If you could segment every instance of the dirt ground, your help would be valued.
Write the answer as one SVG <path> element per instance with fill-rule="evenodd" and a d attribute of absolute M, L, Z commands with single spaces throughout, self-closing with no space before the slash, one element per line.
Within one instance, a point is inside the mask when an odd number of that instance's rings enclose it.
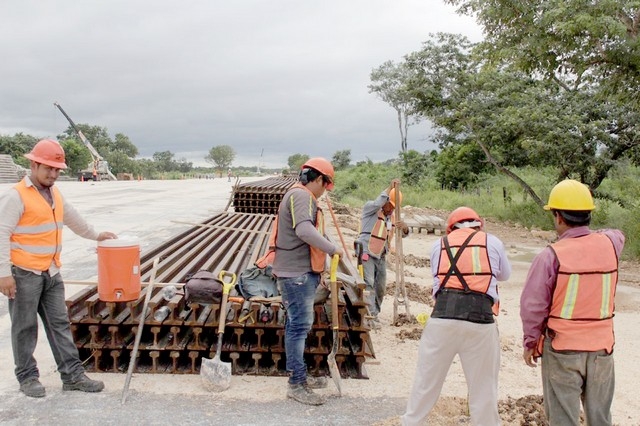
<path fill-rule="evenodd" d="M 519 298 L 531 261 L 536 254 L 556 238 L 556 232 L 526 229 L 512 224 L 499 223 L 488 219 L 485 226 L 487 231 L 499 237 L 504 243 L 513 268 L 512 275 L 508 282 L 500 283 L 501 312 L 498 318 L 502 349 L 499 382 L 499 410 L 504 425 L 546 425 L 542 397 L 540 369 L 526 366 L 522 358 L 522 330 L 519 315 Z M 640 265 L 636 262 L 623 261 L 621 265 L 621 280 L 617 291 L 615 324 L 616 340 L 615 358 L 617 383 L 613 407 L 614 423 L 618 425 L 640 425 L 640 404 L 635 396 L 634 372 L 639 361 L 637 341 L 640 336 L 636 325 L 640 319 L 640 290 L 639 277 Z M 368 371 L 373 376 L 393 372 L 393 382 L 404 380 L 405 396 L 409 395 L 417 354 L 417 347 L 422 331 L 420 326 L 405 320 L 393 324 L 393 305 L 396 277 L 394 256 L 390 256 L 388 265 L 388 290 L 381 314 L 384 324 L 382 330 L 372 332 L 377 359 Z M 433 302 L 430 294 L 431 280 L 429 265 L 429 257 L 432 244 L 440 236 L 423 231 L 412 234 L 403 240 L 405 283 L 410 302 L 409 311 L 414 316 L 421 312 L 430 313 Z M 451 367 L 439 401 L 429 417 L 429 424 L 447 426 L 469 424 L 466 399 L 466 383 L 457 357 Z M 335 208 L 341 213 L 337 215 L 347 247 L 351 247 L 357 231 L 360 210 Z M 437 216 L 445 220 L 448 212 L 408 207 L 404 209 L 405 218 L 417 214 L 424 216 Z M 376 423 L 383 426 L 399 424 L 398 417 L 393 417 Z M 405 314 L 402 305 L 398 313 Z"/>

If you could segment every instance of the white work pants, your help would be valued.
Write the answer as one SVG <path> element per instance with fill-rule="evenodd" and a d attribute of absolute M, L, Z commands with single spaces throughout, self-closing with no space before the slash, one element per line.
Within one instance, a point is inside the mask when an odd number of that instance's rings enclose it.
<path fill-rule="evenodd" d="M 455 355 L 459 355 L 468 388 L 470 416 L 472 425 L 493 426 L 500 424 L 497 402 L 498 394 L 498 376 L 500 365 L 500 345 L 497 324 L 479 324 L 461 320 L 430 318 L 422 334 L 419 346 L 417 367 L 414 382 L 405 413 L 401 418 L 402 425 L 422 425 L 438 399 L 448 371 Z"/>

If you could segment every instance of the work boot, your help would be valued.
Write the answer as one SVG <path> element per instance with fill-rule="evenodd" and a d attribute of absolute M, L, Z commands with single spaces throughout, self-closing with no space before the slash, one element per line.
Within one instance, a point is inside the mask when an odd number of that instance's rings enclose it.
<path fill-rule="evenodd" d="M 325 376 L 321 376 L 317 377 L 307 375 L 306 382 L 308 388 L 313 389 L 319 389 L 326 388 L 328 384 L 327 378 Z"/>
<path fill-rule="evenodd" d="M 93 380 L 88 377 L 83 373 L 79 378 L 71 382 L 63 383 L 63 391 L 73 391 L 75 390 L 85 392 L 101 392 L 104 388 L 104 383 L 101 381 Z"/>
<path fill-rule="evenodd" d="M 316 394 L 309 388 L 307 384 L 290 384 L 287 393 L 287 397 L 295 400 L 301 403 L 308 405 L 321 405 L 325 403 L 325 399 L 320 395 Z"/>
<path fill-rule="evenodd" d="M 43 385 L 39 381 L 38 377 L 34 377 L 24 380 L 20 385 L 20 391 L 24 393 L 27 397 L 40 398 L 45 396 L 45 389 Z"/>

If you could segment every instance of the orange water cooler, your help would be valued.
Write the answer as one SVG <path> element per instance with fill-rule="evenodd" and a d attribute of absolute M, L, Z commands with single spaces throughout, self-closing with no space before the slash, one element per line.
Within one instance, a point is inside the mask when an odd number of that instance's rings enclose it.
<path fill-rule="evenodd" d="M 140 246 L 138 240 L 128 239 L 109 239 L 98 242 L 97 252 L 98 256 L 98 294 L 100 300 L 110 302 L 121 302 L 130 301 L 138 299 L 141 291 L 140 274 Z"/>

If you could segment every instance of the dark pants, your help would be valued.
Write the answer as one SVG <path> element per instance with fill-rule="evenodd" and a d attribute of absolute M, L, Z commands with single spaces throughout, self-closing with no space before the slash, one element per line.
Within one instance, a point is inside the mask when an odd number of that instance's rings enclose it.
<path fill-rule="evenodd" d="M 612 424 L 611 409 L 615 385 L 614 360 L 612 354 L 607 354 L 604 350 L 593 352 L 570 351 L 556 352 L 551 347 L 550 338 L 545 339 L 541 366 L 542 367 L 543 394 L 545 409 L 550 425 L 567 426 L 579 426 L 579 422 L 581 401 L 583 406 L 586 419 L 588 425 L 608 426 Z"/>
<path fill-rule="evenodd" d="M 382 303 L 386 292 L 386 260 L 384 256 L 381 258 L 377 258 L 370 256 L 363 264 L 364 279 L 366 284 L 366 288 L 369 293 L 366 302 L 369 307 L 370 314 L 377 317 L 380 312 Z"/>
<path fill-rule="evenodd" d="M 59 372 L 63 382 L 72 382 L 85 372 L 79 359 L 79 354 L 72 337 L 65 301 L 65 290 L 61 275 L 57 273 L 53 278 L 46 272 L 39 275 L 13 266 L 12 270 L 16 283 L 16 295 L 14 299 L 10 299 L 8 304 L 11 321 L 11 335 L 16 377 L 20 383 L 29 378 L 39 377 L 39 371 L 33 354 L 36 347 L 38 336 L 38 326 L 37 315 L 41 318 Z"/>

